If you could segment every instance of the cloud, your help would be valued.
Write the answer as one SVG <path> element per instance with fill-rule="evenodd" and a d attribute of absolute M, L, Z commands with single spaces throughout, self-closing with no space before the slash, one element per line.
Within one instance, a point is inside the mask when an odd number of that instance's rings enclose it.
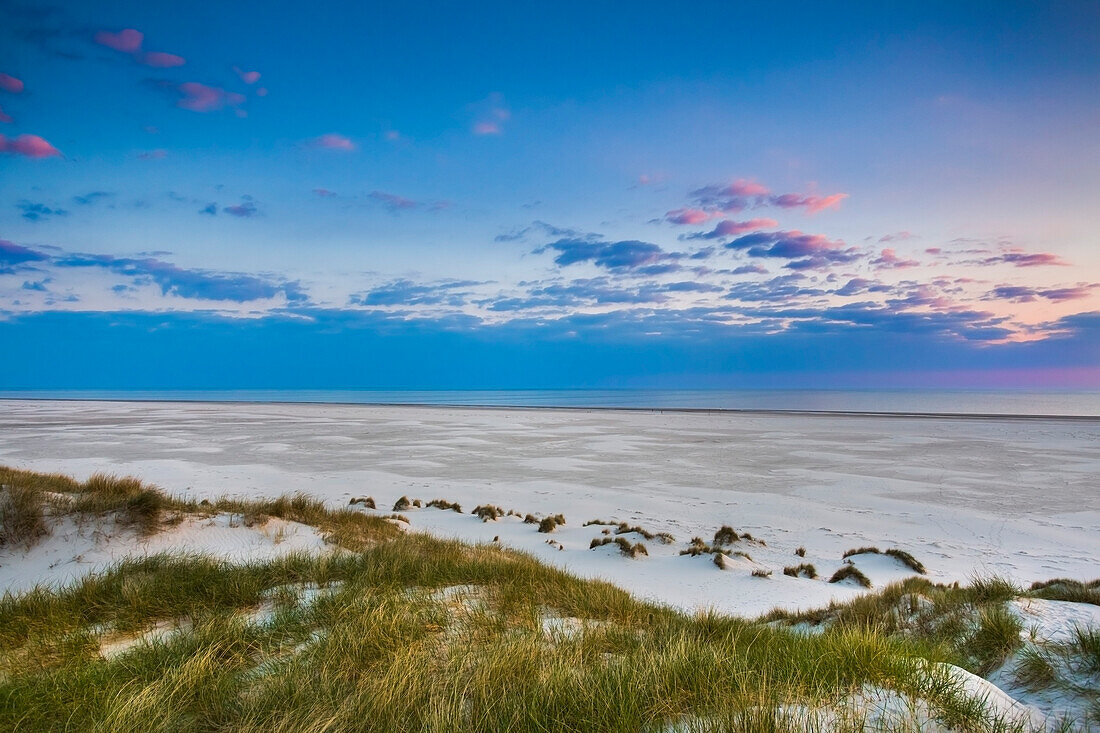
<path fill-rule="evenodd" d="M 15 94 L 21 93 L 24 88 L 24 82 L 17 78 L 8 74 L 0 72 L 0 90 Z"/>
<path fill-rule="evenodd" d="M 398 279 L 382 285 L 364 293 L 354 295 L 349 298 L 349 303 L 353 305 L 376 306 L 447 305 L 457 307 L 465 305 L 465 298 L 469 293 L 462 290 L 482 283 L 465 280 L 448 280 L 431 283 L 419 284 L 407 279 Z"/>
<path fill-rule="evenodd" d="M 982 259 L 978 261 L 964 264 L 976 264 L 985 265 L 1008 264 L 1018 267 L 1059 266 L 1070 266 L 1054 253 L 1027 253 L 1020 251 L 1011 251 Z"/>
<path fill-rule="evenodd" d="M 392 212 L 416 208 L 419 206 L 419 202 L 392 193 L 376 190 L 369 193 L 368 196 L 373 199 L 382 203 L 383 206 Z"/>
<path fill-rule="evenodd" d="M 137 158 L 143 160 L 157 160 L 165 158 L 168 152 L 164 149 L 152 149 L 154 150 L 145 151 L 137 155 Z"/>
<path fill-rule="evenodd" d="M 262 77 L 259 71 L 243 71 L 239 66 L 234 66 L 233 69 L 243 82 L 250 85 L 255 83 Z"/>
<path fill-rule="evenodd" d="M 107 31 L 99 31 L 94 36 L 94 42 L 120 52 L 129 53 L 135 53 L 140 50 L 144 38 L 144 34 L 134 29 L 124 29 L 115 33 Z"/>
<path fill-rule="evenodd" d="M 281 294 L 290 302 L 305 301 L 306 297 L 298 282 L 279 281 L 249 274 L 180 268 L 171 263 L 153 258 L 131 258 L 77 253 L 54 258 L 54 265 L 63 268 L 99 268 L 134 279 L 135 285 L 154 284 L 160 287 L 162 294 L 188 299 L 235 302 L 239 303 L 274 298 Z"/>
<path fill-rule="evenodd" d="M 781 258 L 792 260 L 784 266 L 790 269 L 822 269 L 834 264 L 850 263 L 864 256 L 856 247 L 846 247 L 842 240 L 831 240 L 821 234 L 805 234 L 797 230 L 790 231 L 762 232 L 744 235 L 725 245 L 729 249 L 746 251 L 751 257 Z"/>
<path fill-rule="evenodd" d="M 838 193 L 823 197 L 814 195 L 790 194 L 785 194 L 769 197 L 768 200 L 772 205 L 787 209 L 800 208 L 805 208 L 807 212 L 813 214 L 831 208 L 838 207 L 842 201 L 849 196 L 845 193 Z"/>
<path fill-rule="evenodd" d="M 1027 286 L 1004 285 L 996 287 L 985 296 L 983 300 L 1005 300 L 1018 303 L 1032 302 L 1040 298 L 1060 302 L 1086 298 L 1090 296 L 1096 288 L 1100 288 L 1100 284 L 1094 283 L 1068 287 L 1054 288 L 1038 288 Z"/>
<path fill-rule="evenodd" d="M 22 211 L 21 216 L 30 221 L 38 221 L 52 217 L 59 216 L 67 216 L 69 212 L 63 209 L 55 207 L 50 207 L 40 202 L 32 202 L 27 200 L 23 200 L 14 205 L 16 208 Z"/>
<path fill-rule="evenodd" d="M 40 136 L 29 134 L 22 134 L 10 139 L 0 133 L 0 153 L 6 153 L 39 159 L 50 157 L 61 157 L 60 151 Z"/>
<path fill-rule="evenodd" d="M 328 189 L 322 188 L 315 188 L 311 190 L 315 195 L 327 198 L 336 197 L 337 193 Z"/>
<path fill-rule="evenodd" d="M 310 144 L 314 147 L 347 152 L 354 151 L 357 147 L 355 143 L 349 138 L 343 135 L 335 133 L 327 133 L 313 139 Z"/>
<path fill-rule="evenodd" d="M 683 239 L 701 239 L 708 240 L 740 235 L 752 231 L 777 226 L 778 221 L 768 218 L 756 218 L 746 221 L 724 220 L 718 223 L 712 231 L 699 233 L 682 236 Z"/>
<path fill-rule="evenodd" d="M 884 248 L 879 257 L 871 261 L 871 265 L 879 269 L 904 269 L 919 266 L 919 262 L 915 260 L 906 259 L 899 257 L 893 248 Z"/>
<path fill-rule="evenodd" d="M 72 201 L 76 204 L 81 205 L 92 205 L 104 199 L 113 197 L 114 193 L 103 191 L 92 191 L 86 194 L 74 196 Z"/>
<path fill-rule="evenodd" d="M 5 113 L 2 107 L 0 107 L 0 123 L 13 123 L 13 118 L 9 115 Z"/>
<path fill-rule="evenodd" d="M 540 254 L 549 250 L 557 252 L 554 262 L 561 266 L 585 262 L 591 262 L 597 266 L 616 271 L 637 269 L 655 265 L 662 272 L 670 272 L 680 268 L 674 261 L 682 258 L 682 254 L 665 252 L 662 248 L 655 244 L 635 240 L 608 242 L 589 239 L 561 239 L 534 250 L 533 254 Z M 655 270 L 644 274 L 659 274 Z"/>
<path fill-rule="evenodd" d="M 173 54 L 161 52 L 144 52 L 134 56 L 139 63 L 156 68 L 171 68 L 185 65 L 186 61 L 183 57 Z"/>
<path fill-rule="evenodd" d="M 712 184 L 690 191 L 695 206 L 711 214 L 730 214 L 740 212 L 751 206 L 757 207 L 774 206 L 785 209 L 803 208 L 811 214 L 839 206 L 842 201 L 849 196 L 845 193 L 839 193 L 823 196 L 796 193 L 772 194 L 769 188 L 753 180 L 738 179 L 728 184 Z"/>
<path fill-rule="evenodd" d="M 697 225 L 703 223 L 716 216 L 722 215 L 716 212 L 709 212 L 696 208 L 683 208 L 669 211 L 665 215 L 666 220 L 674 224 L 681 225 Z"/>
<path fill-rule="evenodd" d="M 26 265 L 32 262 L 42 262 L 49 259 L 48 255 L 20 245 L 15 244 L 7 240 L 0 239 L 0 273 L 13 273 L 16 265 Z"/>
<path fill-rule="evenodd" d="M 259 212 L 257 207 L 253 201 L 246 199 L 239 204 L 226 206 L 222 208 L 223 212 L 239 218 L 250 218 L 256 216 Z"/>
<path fill-rule="evenodd" d="M 196 82 L 185 82 L 175 87 L 181 96 L 177 103 L 178 107 L 192 111 L 202 113 L 221 110 L 227 107 L 237 108 L 247 100 L 243 95 L 216 87 L 210 86 Z"/>
<path fill-rule="evenodd" d="M 218 207 L 215 202 L 211 202 L 198 211 L 200 214 L 216 216 L 218 211 Z"/>
<path fill-rule="evenodd" d="M 471 128 L 472 133 L 479 136 L 492 135 L 499 135 L 503 133 L 503 125 L 511 118 L 511 113 L 500 94 L 494 93 L 485 100 L 475 105 L 475 119 Z"/>

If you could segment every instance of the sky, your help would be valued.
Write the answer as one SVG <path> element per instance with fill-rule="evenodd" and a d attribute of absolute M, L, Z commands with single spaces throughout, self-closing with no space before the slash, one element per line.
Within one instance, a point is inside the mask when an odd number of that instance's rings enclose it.
<path fill-rule="evenodd" d="M 0 2 L 0 344 L 6 345 L 0 389 L 364 389 L 880 387 L 1092 389 L 1100 387 L 1100 9 L 1095 2 L 753 3 L 504 3 L 94 2 Z"/>

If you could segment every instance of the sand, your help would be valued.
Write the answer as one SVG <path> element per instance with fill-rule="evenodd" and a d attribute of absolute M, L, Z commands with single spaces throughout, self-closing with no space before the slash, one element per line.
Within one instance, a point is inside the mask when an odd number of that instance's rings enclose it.
<path fill-rule="evenodd" d="M 1024 584 L 1057 576 L 1088 579 L 1100 576 L 1100 421 L 1076 419 L 953 418 L 807 414 L 253 404 L 2 401 L 0 405 L 0 463 L 31 470 L 68 472 L 81 479 L 97 471 L 136 475 L 174 493 L 202 499 L 223 495 L 256 497 L 303 491 L 341 507 L 353 496 L 371 495 L 386 512 L 399 496 L 458 500 L 468 513 L 478 503 L 492 503 L 524 513 L 564 513 L 568 523 L 549 536 L 513 517 L 486 524 L 468 514 L 426 509 L 407 512 L 413 529 L 478 541 L 498 540 L 586 577 L 606 578 L 646 598 L 690 610 L 708 607 L 750 617 L 775 607 L 808 608 L 863 592 L 857 587 L 783 576 L 782 567 L 810 561 L 825 578 L 842 565 L 843 552 L 857 546 L 901 547 L 924 562 L 933 581 L 965 581 L 973 574 L 999 573 Z M 594 518 L 622 521 L 676 536 L 673 545 L 645 541 L 650 556 L 628 560 L 612 546 L 587 549 L 602 527 L 581 525 Z M 764 541 L 731 546 L 752 556 L 720 571 L 708 557 L 681 557 L 679 552 L 694 535 L 709 539 L 723 523 Z M 913 572 L 891 559 L 869 554 L 854 561 L 879 586 Z M 772 570 L 769 578 L 752 577 L 752 569 Z"/>

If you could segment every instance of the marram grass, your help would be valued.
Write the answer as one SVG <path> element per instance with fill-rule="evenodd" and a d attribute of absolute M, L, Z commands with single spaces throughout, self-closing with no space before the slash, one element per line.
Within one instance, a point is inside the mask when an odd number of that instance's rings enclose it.
<path fill-rule="evenodd" d="M 86 483 L 2 469 L 0 483 L 30 487 L 57 512 L 79 511 L 114 517 L 144 534 L 181 512 L 233 511 L 255 518 L 278 516 L 320 526 L 339 550 L 323 555 L 296 555 L 262 563 L 235 565 L 200 557 L 158 556 L 126 562 L 65 589 L 41 589 L 0 599 L 0 730 L 145 731 L 463 731 L 859 730 L 859 713 L 814 725 L 805 712 L 825 710 L 870 685 L 929 701 L 940 718 L 965 730 L 1001 730 L 956 685 L 928 672 L 928 662 L 961 661 L 959 651 L 944 639 L 903 638 L 872 622 L 880 605 L 849 612 L 868 623 L 836 623 L 819 635 L 803 636 L 757 622 L 709 614 L 690 615 L 643 603 L 608 583 L 581 580 L 518 552 L 396 532 L 391 524 L 354 511 L 332 510 L 303 496 L 264 502 L 225 501 L 203 506 L 173 499 L 145 485 L 102 476 Z M 105 642 L 121 639 L 132 644 L 108 655 Z M 301 599 L 306 587 L 322 590 L 311 603 Z M 160 626 L 170 633 L 142 634 Z"/>

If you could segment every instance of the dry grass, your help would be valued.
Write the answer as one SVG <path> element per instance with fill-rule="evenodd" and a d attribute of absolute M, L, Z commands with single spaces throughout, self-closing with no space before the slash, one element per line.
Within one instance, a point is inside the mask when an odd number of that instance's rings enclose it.
<path fill-rule="evenodd" d="M 853 565 L 848 564 L 837 570 L 829 579 L 828 583 L 837 583 L 849 579 L 854 580 L 863 587 L 870 588 L 872 584 L 865 574 Z"/>

